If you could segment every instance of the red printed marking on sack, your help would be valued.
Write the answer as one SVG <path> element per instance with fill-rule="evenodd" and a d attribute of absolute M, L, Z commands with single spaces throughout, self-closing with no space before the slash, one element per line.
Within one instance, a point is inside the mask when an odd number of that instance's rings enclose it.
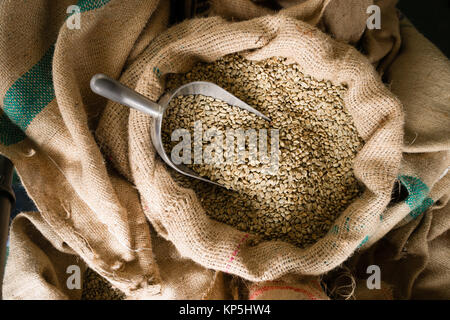
<path fill-rule="evenodd" d="M 321 285 L 320 286 L 320 281 L 316 279 L 315 281 L 311 281 L 312 284 L 315 285 L 317 290 L 319 290 L 319 292 L 323 292 L 323 289 Z"/>
<path fill-rule="evenodd" d="M 304 289 L 292 287 L 293 286 L 264 286 L 260 288 L 257 291 L 253 292 L 249 298 L 249 300 L 253 300 L 260 295 L 265 292 L 273 290 L 290 290 L 296 292 L 305 294 L 309 299 L 313 300 L 317 300 L 317 298 L 310 292 Z"/>
<path fill-rule="evenodd" d="M 233 252 L 225 268 L 225 272 L 228 273 L 229 268 L 231 267 L 231 263 L 235 258 L 237 255 L 239 251 L 241 246 L 249 236 L 249 234 L 245 234 L 243 238 L 241 239 L 236 248 Z"/>

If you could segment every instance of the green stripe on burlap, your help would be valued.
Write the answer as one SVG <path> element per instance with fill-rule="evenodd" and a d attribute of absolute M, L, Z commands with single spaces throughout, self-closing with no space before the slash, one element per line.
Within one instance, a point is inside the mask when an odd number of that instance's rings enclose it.
<path fill-rule="evenodd" d="M 52 78 L 52 61 L 55 48 L 53 44 L 47 51 L 38 63 L 37 63 L 27 72 L 18 79 L 8 90 L 4 98 L 4 111 L 11 121 L 22 130 L 26 129 L 36 115 L 49 103 L 55 98 L 55 95 Z"/>
<path fill-rule="evenodd" d="M 77 4 L 80 8 L 80 11 L 83 12 L 96 9 L 101 7 L 111 1 L 112 0 L 79 0 Z"/>
<path fill-rule="evenodd" d="M 55 97 L 52 75 L 52 64 L 55 48 L 53 44 L 45 53 L 43 57 L 28 71 L 15 81 L 11 87 L 7 91 L 3 100 L 3 112 L 0 116 L 0 142 L 8 146 L 24 140 L 26 136 L 24 132 L 32 121 Z M 80 12 L 84 12 L 102 7 L 111 0 L 79 0 L 77 4 L 80 8 Z"/>
<path fill-rule="evenodd" d="M 404 202 L 409 206 L 411 210 L 409 214 L 411 218 L 415 219 L 427 210 L 435 202 L 428 195 L 430 190 L 428 186 L 422 181 L 417 177 L 412 176 L 400 175 L 398 178 L 399 180 L 407 190 L 409 195 Z"/>

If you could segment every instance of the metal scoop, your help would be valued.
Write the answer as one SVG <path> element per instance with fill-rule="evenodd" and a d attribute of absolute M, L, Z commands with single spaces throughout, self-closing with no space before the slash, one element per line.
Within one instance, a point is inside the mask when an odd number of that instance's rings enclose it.
<path fill-rule="evenodd" d="M 176 165 L 167 154 L 163 146 L 162 139 L 162 125 L 165 112 L 168 110 L 170 101 L 176 97 L 186 95 L 202 95 L 211 97 L 222 101 L 230 105 L 235 106 L 248 111 L 270 122 L 270 119 L 261 113 L 222 88 L 212 83 L 200 81 L 188 83 L 166 93 L 159 99 L 158 103 L 153 102 L 146 97 L 127 87 L 115 80 L 103 74 L 97 74 L 90 80 L 90 87 L 96 93 L 111 100 L 151 115 L 153 119 L 153 124 L 151 134 L 151 138 L 154 146 L 161 158 L 172 168 L 183 175 L 219 186 L 223 186 L 199 175 L 189 168 L 182 164 Z"/>

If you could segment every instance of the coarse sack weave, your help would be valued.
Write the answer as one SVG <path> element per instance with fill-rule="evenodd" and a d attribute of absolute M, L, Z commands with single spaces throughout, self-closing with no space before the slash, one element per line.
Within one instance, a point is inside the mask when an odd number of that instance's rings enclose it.
<path fill-rule="evenodd" d="M 401 155 L 403 115 L 400 102 L 388 91 L 367 59 L 350 46 L 336 41 L 310 25 L 295 19 L 281 15 L 273 15 L 235 23 L 217 17 L 190 20 L 173 27 L 152 42 L 146 51 L 121 76 L 120 81 L 156 101 L 164 91 L 164 79 L 166 74 L 187 72 L 198 61 L 211 62 L 225 55 L 238 52 L 248 59 L 259 60 L 274 56 L 282 56 L 299 63 L 305 73 L 317 78 L 348 85 L 348 93 L 344 100 L 347 108 L 353 116 L 357 129 L 366 143 L 354 161 L 355 174 L 366 187 L 364 194 L 347 208 L 327 235 L 309 248 L 301 249 L 280 241 L 259 241 L 258 237 L 244 233 L 209 218 L 205 213 L 193 191 L 184 188 L 175 183 L 166 167 L 156 154 L 148 134 L 151 124 L 150 118 L 146 115 L 111 102 L 107 106 L 96 133 L 98 140 L 124 175 L 134 182 L 140 194 L 145 213 L 158 232 L 173 243 L 181 255 L 189 258 L 206 267 L 237 275 L 251 281 L 273 280 L 289 273 L 318 275 L 330 270 L 344 261 L 378 229 L 382 223 L 380 216 L 390 201 L 392 188 L 398 173 Z M 128 131 L 124 133 L 110 128 L 119 128 L 128 125 Z"/>
<path fill-rule="evenodd" d="M 397 0 L 275 0 L 270 2 L 250 0 L 230 0 L 226 1 L 216 0 L 211 0 L 210 15 L 219 15 L 227 19 L 238 20 L 247 20 L 267 15 L 278 14 L 298 19 L 315 26 L 338 40 L 354 45 L 359 44 L 365 54 L 381 75 L 392 62 L 397 54 L 400 44 L 399 22 L 396 7 Z M 380 7 L 380 19 L 382 23 L 382 29 L 367 29 L 367 22 L 369 15 L 366 11 L 373 5 Z M 279 10 L 272 9 L 274 2 L 278 6 Z"/>
<path fill-rule="evenodd" d="M 20 1 L 1 1 L 0 6 L 0 102 L 3 111 L 0 116 L 0 152 L 12 160 L 27 192 L 36 204 L 43 221 L 38 228 L 42 235 L 50 234 L 43 229 L 52 230 L 64 244 L 64 248 L 69 248 L 81 258 L 80 266 L 85 263 L 127 294 L 144 291 L 150 296 L 161 292 L 161 277 L 155 265 L 149 226 L 142 209 L 138 193 L 132 184 L 108 167 L 93 134 L 106 101 L 90 91 L 89 82 L 94 73 L 103 72 L 117 78 L 125 65 L 135 59 L 154 37 L 166 29 L 169 12 L 168 1 L 146 0 L 80 0 L 76 3 L 80 11 L 80 29 L 69 29 L 67 23 L 77 16 L 68 17 L 67 10 L 75 1 L 56 1 L 50 0 Z M 57 268 L 49 267 L 49 258 L 42 258 L 41 241 L 22 241 L 20 236 L 11 238 L 11 249 L 24 248 L 12 252 L 6 266 L 3 297 L 13 299 L 37 297 L 50 298 L 63 295 L 64 290 L 56 290 L 66 282 L 53 280 L 68 276 L 65 269 L 74 263 L 69 259 Z M 26 269 L 34 276 L 34 282 L 30 282 L 15 270 Z M 45 279 L 49 279 L 54 295 L 50 294 Z M 49 239 L 56 249 L 59 243 Z M 38 243 L 25 248 L 24 243 Z M 20 232 L 21 228 L 13 228 L 12 232 Z"/>
<path fill-rule="evenodd" d="M 385 74 L 388 81 L 392 82 L 391 89 L 403 102 L 405 113 L 405 139 L 403 149 L 403 159 L 400 170 L 399 179 L 408 191 L 408 196 L 405 200 L 389 208 L 390 216 L 403 216 L 398 212 L 408 212 L 404 219 L 392 221 L 385 227 L 391 231 L 371 246 L 370 240 L 367 244 L 368 249 L 353 256 L 347 263 L 359 280 L 357 289 L 365 288 L 366 266 L 373 264 L 379 265 L 382 271 L 382 277 L 393 289 L 394 299 L 450 299 L 450 201 L 450 109 L 449 105 L 450 79 L 450 60 L 436 47 L 414 28 L 405 17 L 401 22 L 402 47 L 399 54 Z M 356 299 L 360 298 L 357 290 Z"/>
<path fill-rule="evenodd" d="M 399 101 L 386 89 L 367 60 L 352 47 L 335 41 L 314 27 L 290 17 L 276 15 L 235 23 L 217 17 L 187 21 L 172 28 L 153 41 L 154 36 L 163 31 L 167 14 L 167 2 L 149 1 L 80 1 L 83 21 L 80 30 L 70 30 L 64 25 L 66 2 L 58 2 L 58 7 L 50 6 L 55 17 L 48 25 L 44 2 L 18 9 L 22 2 L 3 4 L 0 11 L 1 16 L 16 15 L 0 28 L 2 35 L 18 29 L 11 21 L 28 21 L 21 29 L 26 36 L 4 37 L 0 47 L 2 61 L 0 89 L 3 109 L 1 128 L 1 152 L 13 161 L 29 194 L 37 205 L 44 221 L 89 266 L 127 294 L 160 294 L 164 276 L 155 263 L 154 247 L 146 216 L 159 234 L 172 242 L 182 259 L 194 261 L 205 267 L 237 275 L 252 281 L 273 280 L 287 273 L 320 274 L 331 269 L 343 261 L 380 226 L 380 213 L 387 207 L 400 164 L 403 118 Z M 256 245 L 254 237 L 207 218 L 193 192 L 176 185 L 165 167 L 153 150 L 149 135 L 150 120 L 147 116 L 111 102 L 107 103 L 89 90 L 89 79 L 94 73 L 103 72 L 117 78 L 124 69 L 120 81 L 155 100 L 164 92 L 164 74 L 171 72 L 186 72 L 197 61 L 212 61 L 233 52 L 240 52 L 250 59 L 260 60 L 272 56 L 284 56 L 299 63 L 307 74 L 339 83 L 344 81 L 350 88 L 345 101 L 366 144 L 355 160 L 355 173 L 367 188 L 363 196 L 349 207 L 326 237 L 308 249 L 300 249 L 283 242 L 263 242 Z M 14 265 L 8 263 L 6 283 L 14 282 Z M 202 273 L 204 285 L 215 276 Z M 17 64 L 16 57 L 27 56 L 22 65 Z M 20 48 L 13 55 L 9 48 Z M 106 162 L 113 164 L 119 175 Z M 178 270 L 185 271 L 181 262 Z M 99 113 L 103 115 L 97 126 Z"/>
<path fill-rule="evenodd" d="M 77 266 L 80 278 L 80 283 L 87 266 L 72 249 L 66 245 L 62 239 L 48 225 L 38 213 L 26 212 L 17 216 L 12 223 L 10 233 L 10 241 L 13 245 L 14 252 L 10 253 L 8 257 L 8 266 L 3 285 L 3 299 L 20 299 L 35 300 L 50 299 L 55 300 L 80 299 L 82 294 L 81 288 L 68 288 L 67 283 L 68 278 L 71 274 L 66 273 L 68 266 Z"/>
<path fill-rule="evenodd" d="M 317 277 L 312 279 L 305 279 L 294 284 L 280 281 L 272 281 L 252 284 L 248 290 L 248 300 L 329 300 L 329 297 L 324 292 L 319 282 Z"/>

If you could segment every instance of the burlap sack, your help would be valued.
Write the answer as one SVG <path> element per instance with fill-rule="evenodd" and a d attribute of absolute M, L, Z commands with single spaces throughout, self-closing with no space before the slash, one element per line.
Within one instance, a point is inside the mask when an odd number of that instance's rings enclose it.
<path fill-rule="evenodd" d="M 360 279 L 366 278 L 365 270 L 370 263 L 380 265 L 382 278 L 393 288 L 393 294 L 395 299 L 450 299 L 450 251 L 448 246 L 450 238 L 450 175 L 448 171 L 450 167 L 450 114 L 448 94 L 450 90 L 450 61 L 431 43 L 413 27 L 407 19 L 402 19 L 401 24 L 402 47 L 398 56 L 386 73 L 392 90 L 402 101 L 406 113 L 404 152 L 399 178 L 409 194 L 406 199 L 392 206 L 386 211 L 390 217 L 399 217 L 391 221 L 385 228 L 393 230 L 367 250 L 356 255 L 348 263 Z M 406 213 L 405 219 L 398 219 Z M 365 286 L 365 279 L 360 285 Z M 380 236 L 374 236 L 375 241 Z M 370 240 L 367 246 L 372 245 Z"/>
<path fill-rule="evenodd" d="M 399 22 L 399 13 L 396 8 L 397 0 L 375 0 L 373 3 L 379 7 L 381 15 L 380 29 L 366 29 L 360 41 L 360 45 L 364 53 L 377 68 L 378 72 L 382 75 L 391 64 L 396 57 L 400 48 L 401 40 Z"/>
<path fill-rule="evenodd" d="M 266 2 L 262 1 L 260 2 L 249 0 L 232 0 L 228 1 L 212 0 L 211 2 L 210 15 L 218 15 L 229 20 L 248 20 L 267 15 L 277 14 L 301 20 L 317 27 L 323 31 L 328 33 L 338 40 L 354 44 L 360 39 L 366 27 L 366 10 L 368 6 L 372 4 L 373 0 L 309 0 L 273 1 L 278 4 L 278 8 L 268 7 Z"/>
<path fill-rule="evenodd" d="M 397 0 L 278 0 L 270 2 L 278 4 L 278 8 L 268 7 L 266 1 L 242 0 L 231 0 L 227 1 L 211 0 L 210 15 L 219 15 L 225 18 L 235 20 L 246 20 L 275 13 L 301 20 L 316 26 L 336 39 L 361 47 L 362 51 L 377 68 L 380 74 L 390 65 L 397 54 L 400 46 L 399 22 L 396 9 Z M 366 10 L 372 5 L 377 5 L 380 9 L 381 29 L 367 29 L 367 22 L 369 15 Z"/>
<path fill-rule="evenodd" d="M 21 213 L 15 218 L 10 231 L 10 252 L 8 258 L 8 267 L 4 282 L 3 293 L 5 299 L 49 299 L 53 300 L 68 299 L 80 299 L 83 290 L 85 290 L 84 273 L 86 265 L 76 252 L 71 249 L 43 219 L 42 215 L 38 212 Z M 152 230 L 151 234 L 154 258 L 159 270 L 161 289 L 157 294 L 142 290 L 128 292 L 127 299 L 181 299 L 232 299 L 231 293 L 231 286 L 229 279 L 224 279 L 221 273 L 206 269 L 190 260 L 181 257 L 172 244 L 160 237 Z M 81 289 L 71 289 L 66 285 L 73 273 L 69 267 L 76 266 L 80 268 L 80 278 Z"/>
<path fill-rule="evenodd" d="M 80 10 L 80 29 L 69 29 L 65 21 L 67 15 L 66 10 L 73 1 L 13 1 L 3 2 L 0 8 L 0 94 L 3 111 L 0 118 L 0 152 L 12 160 L 30 197 L 34 200 L 43 219 L 58 236 L 92 268 L 127 293 L 143 290 L 150 293 L 158 293 L 160 289 L 158 271 L 154 264 L 149 228 L 141 207 L 138 194 L 131 184 L 107 166 L 91 131 L 95 129 L 98 117 L 104 107 L 104 100 L 92 93 L 88 83 L 94 73 L 104 72 L 117 77 L 125 65 L 133 60 L 157 34 L 165 28 L 169 10 L 168 3 L 154 0 L 119 1 L 115 0 L 80 0 L 77 4 Z M 14 281 L 15 260 L 11 259 L 7 265 L 5 283 Z M 5 298 L 14 297 L 15 293 L 6 291 Z M 40 292 L 45 299 L 47 293 Z"/>
<path fill-rule="evenodd" d="M 121 76 L 120 81 L 156 101 L 164 90 L 164 75 L 168 73 L 186 72 L 198 61 L 212 61 L 232 52 L 240 52 L 250 59 L 260 60 L 274 55 L 287 57 L 299 63 L 306 73 L 318 78 L 348 83 L 349 92 L 345 102 L 361 135 L 366 141 L 365 146 L 355 159 L 355 174 L 368 188 L 363 196 L 350 206 L 337 221 L 328 235 L 309 248 L 300 249 L 284 242 L 264 242 L 254 245 L 255 236 L 243 233 L 207 217 L 192 190 L 187 190 L 175 183 L 164 165 L 156 155 L 148 134 L 151 122 L 149 116 L 109 102 L 97 129 L 97 138 L 123 174 L 133 181 L 140 193 L 144 211 L 158 232 L 173 243 L 181 255 L 189 258 L 206 267 L 234 274 L 253 281 L 273 280 L 287 273 L 320 274 L 343 262 L 354 250 L 377 230 L 381 222 L 379 216 L 389 202 L 392 188 L 400 163 L 403 121 L 400 103 L 385 87 L 368 61 L 352 47 L 335 41 L 310 25 L 282 15 L 276 15 L 235 23 L 217 17 L 191 20 L 173 27 L 152 42 L 146 51 Z M 128 132 L 122 135 L 112 128 L 118 128 L 128 124 Z"/>
<path fill-rule="evenodd" d="M 82 292 L 82 287 L 68 287 L 67 283 L 73 273 L 72 268 L 67 272 L 69 267 L 74 266 L 79 268 L 80 281 L 87 266 L 78 256 L 45 222 L 39 213 L 30 212 L 21 214 L 15 218 L 10 231 L 10 239 L 12 251 L 8 258 L 8 269 L 3 288 L 4 299 L 72 299 L 80 299 Z"/>
<path fill-rule="evenodd" d="M 275 15 L 237 23 L 228 22 L 221 18 L 197 19 L 178 25 L 151 41 L 162 30 L 167 14 L 167 2 L 147 1 L 87 1 L 80 1 L 82 16 L 81 30 L 69 30 L 63 23 L 64 15 L 59 13 L 66 4 L 62 2 L 51 28 L 43 28 L 27 37 L 1 37 L 0 50 L 3 57 L 0 90 L 4 112 L 0 124 L 2 134 L 0 152 L 13 160 L 28 192 L 36 203 L 46 223 L 91 267 L 129 295 L 146 296 L 161 294 L 163 281 L 154 259 L 154 248 L 144 213 L 160 235 L 172 242 L 181 261 L 191 259 L 202 266 L 198 271 L 204 279 L 202 285 L 215 278 L 205 267 L 241 276 L 254 281 L 271 280 L 288 273 L 319 274 L 331 269 L 343 261 L 380 226 L 379 215 L 389 203 L 391 189 L 398 172 L 402 137 L 402 115 L 399 102 L 388 92 L 367 60 L 353 48 L 333 40 L 308 24 L 283 15 Z M 258 60 L 277 55 L 293 58 L 311 76 L 349 84 L 346 106 L 354 116 L 359 132 L 367 142 L 355 161 L 355 172 L 367 188 L 365 194 L 348 208 L 327 236 L 310 248 L 302 250 L 282 242 L 265 242 L 254 245 L 254 236 L 245 234 L 207 218 L 193 192 L 176 185 L 152 148 L 148 133 L 150 120 L 147 116 L 110 102 L 104 107 L 105 101 L 91 93 L 88 87 L 90 77 L 99 71 L 116 77 L 125 69 L 119 80 L 156 101 L 164 89 L 164 74 L 171 72 L 186 72 L 197 60 L 210 61 L 232 52 L 242 52 L 247 58 Z M 18 29 L 14 22 L 30 21 L 29 31 L 36 25 L 44 25 L 45 10 L 39 5 L 19 11 L 20 3 L 1 6 L 0 15 L 7 17 L 13 10 L 17 16 L 7 24 L 0 26 L 0 34 Z M 30 54 L 27 50 L 12 54 L 9 48 L 34 48 Z M 12 274 L 14 265 L 8 264 L 7 276 Z M 19 55 L 27 57 L 18 64 L 15 60 Z"/>
<path fill-rule="evenodd" d="M 329 297 L 325 293 L 317 277 L 310 279 L 305 279 L 294 284 L 280 281 L 257 283 L 249 287 L 248 300 L 329 300 Z"/>

